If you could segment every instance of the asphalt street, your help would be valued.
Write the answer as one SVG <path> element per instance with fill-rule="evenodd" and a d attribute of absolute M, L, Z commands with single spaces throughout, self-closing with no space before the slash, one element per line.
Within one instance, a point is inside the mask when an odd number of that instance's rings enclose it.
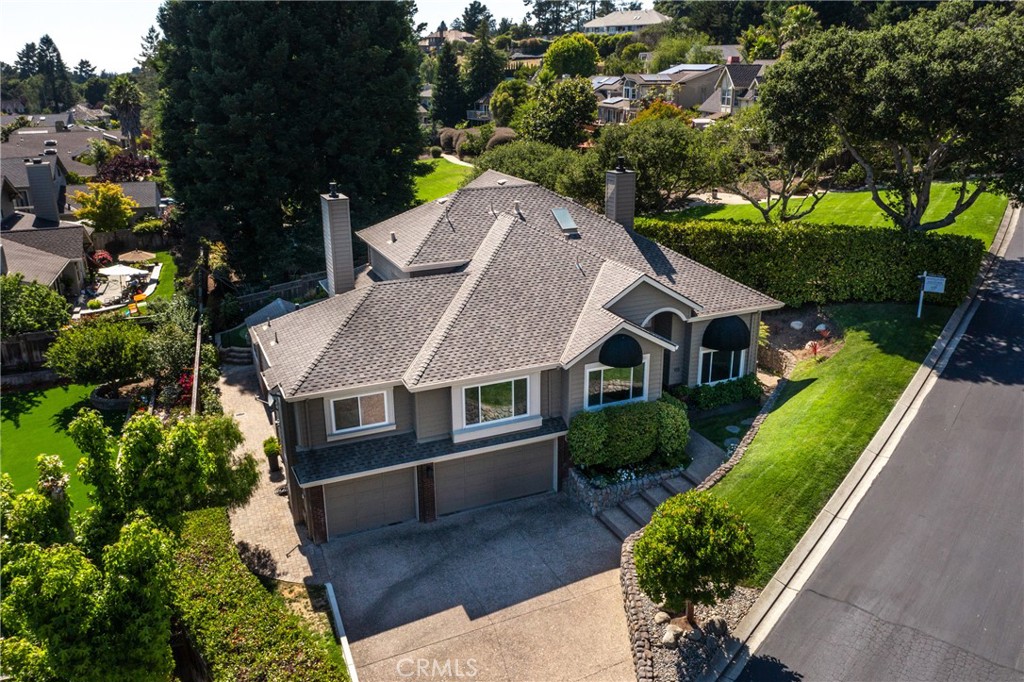
<path fill-rule="evenodd" d="M 1024 680 L 1024 225 L 1019 224 L 1003 261 L 998 264 L 993 280 L 981 293 L 981 302 L 956 350 L 890 459 L 808 582 L 753 656 L 739 679 L 754 682 L 785 680 L 859 680 L 941 681 Z"/>

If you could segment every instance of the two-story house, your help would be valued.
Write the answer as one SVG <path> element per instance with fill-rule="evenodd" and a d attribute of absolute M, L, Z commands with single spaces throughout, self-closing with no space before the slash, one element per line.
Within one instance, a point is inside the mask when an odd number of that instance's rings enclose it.
<path fill-rule="evenodd" d="M 656 25 L 671 21 L 671 18 L 652 9 L 644 10 L 621 10 L 609 13 L 603 16 L 595 18 L 583 24 L 583 32 L 590 34 L 615 34 L 629 32 L 635 32 L 647 27 Z"/>
<path fill-rule="evenodd" d="M 462 189 L 358 232 L 369 253 L 369 267 L 353 270 L 348 198 L 333 190 L 321 197 L 330 298 L 249 329 L 261 381 L 272 405 L 282 446 L 292 514 L 318 543 L 336 535 L 409 520 L 431 521 L 441 515 L 556 489 L 569 464 L 564 438 L 574 414 L 611 405 L 658 399 L 665 386 L 720 382 L 754 372 L 760 314 L 783 304 L 645 238 L 633 230 L 636 175 L 620 165 L 606 174 L 606 215 L 599 214 L 532 182 L 488 170 Z"/>
<path fill-rule="evenodd" d="M 682 108 L 687 109 L 698 107 L 714 92 L 725 66 L 717 64 L 678 64 L 655 74 L 627 74 L 623 76 L 622 95 L 629 100 L 648 99 L 659 97 Z"/>
<path fill-rule="evenodd" d="M 766 70 L 774 61 L 761 61 L 751 64 L 739 63 L 737 59 L 725 65 L 719 75 L 712 94 L 700 105 L 700 111 L 709 114 L 730 114 L 755 103 L 758 98 L 758 90 Z"/>

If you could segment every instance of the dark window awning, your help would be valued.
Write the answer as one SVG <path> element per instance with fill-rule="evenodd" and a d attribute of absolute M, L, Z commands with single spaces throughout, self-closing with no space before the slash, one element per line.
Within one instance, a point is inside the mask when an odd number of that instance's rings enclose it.
<path fill-rule="evenodd" d="M 750 347 L 750 331 L 748 326 L 739 316 L 730 316 L 713 320 L 705 329 L 702 339 L 701 346 L 709 349 L 727 351 L 741 350 Z"/>
<path fill-rule="evenodd" d="M 643 363 L 643 351 L 637 340 L 625 334 L 616 334 L 610 338 L 602 345 L 599 355 L 599 362 L 609 367 L 620 368 L 634 367 Z"/>

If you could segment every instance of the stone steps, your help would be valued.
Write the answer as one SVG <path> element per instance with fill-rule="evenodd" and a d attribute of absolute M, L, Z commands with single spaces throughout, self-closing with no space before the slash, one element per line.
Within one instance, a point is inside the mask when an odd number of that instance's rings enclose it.
<path fill-rule="evenodd" d="M 253 359 L 251 349 L 233 348 L 220 348 L 220 357 L 222 364 L 241 365 L 253 364 Z"/>
<path fill-rule="evenodd" d="M 644 490 L 640 493 L 645 500 L 654 507 L 656 507 L 663 502 L 674 495 L 674 493 L 661 485 L 655 487 Z"/>
<path fill-rule="evenodd" d="M 661 484 L 674 495 L 683 493 L 696 487 L 690 479 L 680 476 L 667 479 Z"/>
<path fill-rule="evenodd" d="M 645 526 L 650 520 L 654 511 L 654 506 L 640 495 L 636 495 L 622 502 L 619 506 L 628 515 L 641 526 Z"/>
<path fill-rule="evenodd" d="M 598 519 L 602 521 L 620 540 L 625 540 L 625 538 L 640 528 L 641 524 L 636 521 L 620 507 L 614 507 L 605 510 L 598 514 Z"/>

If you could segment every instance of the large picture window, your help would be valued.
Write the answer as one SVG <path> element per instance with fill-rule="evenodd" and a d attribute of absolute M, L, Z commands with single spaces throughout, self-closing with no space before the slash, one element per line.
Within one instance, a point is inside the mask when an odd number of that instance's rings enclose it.
<path fill-rule="evenodd" d="M 645 355 L 643 363 L 634 367 L 622 368 L 614 368 L 601 365 L 587 365 L 586 370 L 586 407 L 590 409 L 600 407 L 605 405 L 633 400 L 641 400 L 646 398 L 647 357 Z"/>
<path fill-rule="evenodd" d="M 334 433 L 387 424 L 388 420 L 387 415 L 386 397 L 384 392 L 331 400 L 332 428 Z"/>
<path fill-rule="evenodd" d="M 528 415 L 528 381 L 526 377 L 512 380 L 463 388 L 465 426 L 469 427 L 475 425 Z"/>
<path fill-rule="evenodd" d="M 699 384 L 710 384 L 741 377 L 744 372 L 746 350 L 725 351 L 702 348 L 700 352 L 700 369 Z"/>

